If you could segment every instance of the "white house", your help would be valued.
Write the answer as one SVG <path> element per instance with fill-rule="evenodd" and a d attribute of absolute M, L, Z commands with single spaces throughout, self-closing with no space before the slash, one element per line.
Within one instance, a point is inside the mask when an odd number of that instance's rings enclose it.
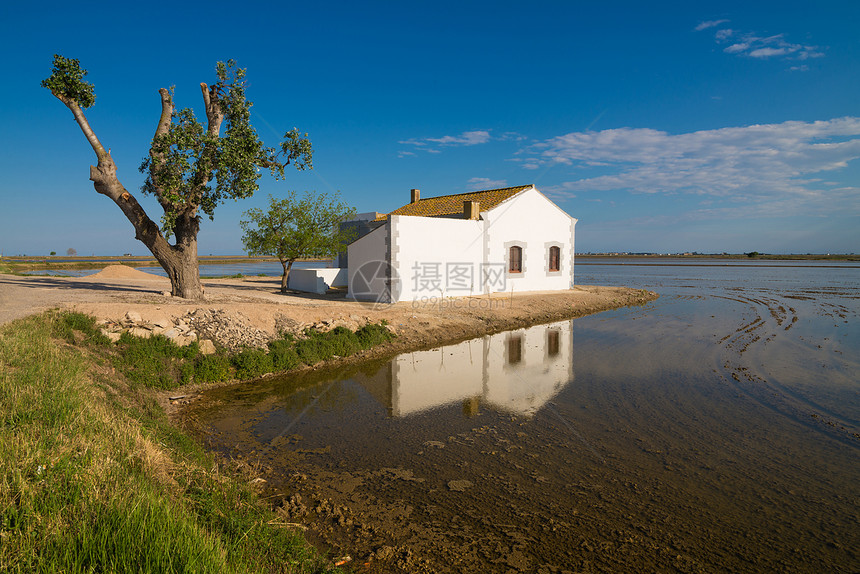
<path fill-rule="evenodd" d="M 420 199 L 419 190 L 412 190 L 411 202 L 392 212 L 361 223 L 365 233 L 347 247 L 348 297 L 362 301 L 393 302 L 505 292 L 571 289 L 574 283 L 574 238 L 576 221 L 531 185 Z"/>

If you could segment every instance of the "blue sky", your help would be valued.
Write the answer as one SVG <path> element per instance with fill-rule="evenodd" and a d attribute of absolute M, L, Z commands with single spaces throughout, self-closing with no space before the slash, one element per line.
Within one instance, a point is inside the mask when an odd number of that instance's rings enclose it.
<path fill-rule="evenodd" d="M 121 181 L 158 221 L 157 203 L 139 193 L 142 177 L 136 169 L 148 150 L 160 109 L 158 88 L 175 85 L 177 105 L 192 107 L 202 116 L 199 82 L 213 82 L 215 61 L 233 58 L 248 71 L 248 92 L 258 133 L 271 146 L 292 126 L 309 133 L 315 149 L 313 172 L 291 172 L 285 182 L 265 179 L 254 198 L 220 206 L 213 222 L 204 220 L 199 238 L 201 254 L 242 254 L 239 224 L 243 210 L 266 206 L 266 196 L 293 190 L 337 191 L 359 211 L 390 211 L 409 201 L 409 188 L 421 188 L 423 197 L 532 183 L 577 219 L 577 251 L 860 252 L 860 3 L 853 0 L 806 2 L 536 2 L 334 2 L 285 5 L 175 2 L 126 6 L 121 3 L 5 3 L 0 10 L 0 44 L 7 55 L 0 104 L 0 250 L 4 255 L 62 253 L 71 247 L 82 255 L 147 254 L 116 205 L 93 190 L 87 171 L 95 158 L 68 110 L 38 83 L 50 74 L 53 53 L 80 59 L 97 91 L 96 105 L 86 112 L 92 126 L 117 161 Z"/>

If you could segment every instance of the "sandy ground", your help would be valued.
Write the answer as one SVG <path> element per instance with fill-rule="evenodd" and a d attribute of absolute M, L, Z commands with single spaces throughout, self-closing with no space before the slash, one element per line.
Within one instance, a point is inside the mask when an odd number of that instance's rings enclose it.
<path fill-rule="evenodd" d="M 311 324 L 326 320 L 359 323 L 387 321 L 398 337 L 388 352 L 420 348 L 528 325 L 583 315 L 633 304 L 642 304 L 657 297 L 656 293 L 620 287 L 578 286 L 572 290 L 560 292 L 531 292 L 401 303 L 392 305 L 364 303 L 345 300 L 344 295 L 280 294 L 278 277 L 248 277 L 240 279 L 204 279 L 206 299 L 200 302 L 171 297 L 169 280 L 127 267 L 111 265 L 95 275 L 79 278 L 0 275 L 0 324 L 51 308 L 72 309 L 94 315 L 98 319 L 119 320 L 130 310 L 139 313 L 144 321 L 164 317 L 174 319 L 200 308 L 218 309 L 239 316 L 244 323 L 271 334 L 276 335 L 276 319 L 285 317 L 301 323 Z"/>

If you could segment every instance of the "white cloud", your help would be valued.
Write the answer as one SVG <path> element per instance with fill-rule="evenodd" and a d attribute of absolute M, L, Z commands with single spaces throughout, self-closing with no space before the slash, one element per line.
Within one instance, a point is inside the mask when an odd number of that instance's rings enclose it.
<path fill-rule="evenodd" d="M 467 188 L 471 191 L 475 191 L 493 189 L 502 188 L 507 186 L 507 180 L 495 180 L 487 178 L 477 177 L 470 178 L 467 183 Z"/>
<path fill-rule="evenodd" d="M 860 200 L 843 191 L 837 191 L 832 183 L 819 180 L 821 172 L 840 170 L 860 157 L 860 117 L 847 117 L 831 120 L 810 122 L 792 121 L 776 124 L 709 130 L 674 135 L 647 128 L 625 128 L 571 133 L 553 138 L 531 147 L 534 163 L 587 169 L 596 162 L 607 166 L 599 168 L 602 174 L 570 180 L 555 188 L 556 193 L 587 191 L 625 191 L 647 194 L 696 194 L 743 204 L 772 205 L 777 208 L 785 203 L 808 206 L 833 201 L 854 212 L 860 211 Z M 826 208 L 832 209 L 835 204 L 829 203 Z"/>
<path fill-rule="evenodd" d="M 447 135 L 435 138 L 430 137 L 405 140 L 397 142 L 403 145 L 410 145 L 430 153 L 440 153 L 440 148 L 449 147 L 472 146 L 486 143 L 491 140 L 490 130 L 475 130 L 473 131 L 466 131 L 456 136 Z"/>
<path fill-rule="evenodd" d="M 700 31 L 718 26 L 724 23 L 730 22 L 726 19 L 721 19 L 719 20 L 705 21 L 698 24 L 695 28 L 696 31 Z"/>

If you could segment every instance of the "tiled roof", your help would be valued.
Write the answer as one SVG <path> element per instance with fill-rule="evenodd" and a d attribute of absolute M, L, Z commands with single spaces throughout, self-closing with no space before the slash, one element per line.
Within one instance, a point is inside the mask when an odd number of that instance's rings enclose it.
<path fill-rule="evenodd" d="M 479 201 L 479 211 L 486 211 L 524 190 L 533 187 L 533 185 L 520 186 L 489 190 L 472 192 L 421 199 L 414 203 L 407 204 L 389 213 L 379 216 L 375 221 L 384 221 L 390 215 L 437 217 L 454 216 L 463 213 L 463 201 Z"/>

